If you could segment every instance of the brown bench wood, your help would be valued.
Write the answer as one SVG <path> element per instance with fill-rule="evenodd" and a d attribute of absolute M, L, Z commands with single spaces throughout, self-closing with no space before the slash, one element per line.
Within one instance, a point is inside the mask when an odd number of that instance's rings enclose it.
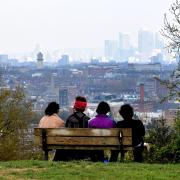
<path fill-rule="evenodd" d="M 65 149 L 98 150 L 118 150 L 122 153 L 128 150 L 132 150 L 132 129 L 130 128 L 116 128 L 104 129 L 84 128 L 35 128 L 34 130 L 35 140 L 35 144 L 39 146 L 43 149 L 44 153 L 44 159 L 48 161 L 48 151 L 52 150 L 53 149 Z"/>

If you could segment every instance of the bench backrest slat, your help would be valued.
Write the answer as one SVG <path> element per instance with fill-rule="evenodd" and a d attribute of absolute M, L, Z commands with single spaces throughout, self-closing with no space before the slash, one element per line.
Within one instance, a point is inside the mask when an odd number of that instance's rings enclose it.
<path fill-rule="evenodd" d="M 48 136 L 69 136 L 67 137 L 72 136 L 84 137 L 91 136 L 115 136 L 115 137 L 119 136 L 119 131 L 121 130 L 123 134 L 123 136 L 132 136 L 132 133 L 130 128 L 119 128 L 107 129 L 103 129 L 85 128 L 55 128 L 57 129 L 50 128 L 46 128 L 47 137 Z M 35 128 L 35 133 L 34 131 L 35 136 L 42 136 L 42 128 Z"/>
<path fill-rule="evenodd" d="M 46 128 L 48 129 L 39 128 L 35 128 L 34 134 L 35 136 L 35 144 L 41 146 L 42 148 L 42 134 L 46 133 L 46 145 L 47 149 L 54 147 L 58 147 L 63 149 L 63 147 L 67 149 L 68 147 L 71 149 L 78 149 L 78 146 L 85 149 L 91 148 L 97 149 L 98 147 L 101 148 L 105 149 L 107 146 L 110 150 L 116 147 L 117 149 L 120 144 L 119 139 L 119 134 L 121 131 L 122 135 L 122 142 L 123 146 L 131 146 L 132 144 L 132 133 L 130 128 L 123 128 L 103 129 L 95 129 L 89 128 L 85 129 L 81 128 L 58 128 L 54 129 Z"/>

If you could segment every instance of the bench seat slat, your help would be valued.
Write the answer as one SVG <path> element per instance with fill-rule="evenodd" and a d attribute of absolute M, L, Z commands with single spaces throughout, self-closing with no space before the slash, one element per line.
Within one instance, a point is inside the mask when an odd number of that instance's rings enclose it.
<path fill-rule="evenodd" d="M 53 137 L 49 136 L 47 138 L 47 145 L 51 144 L 64 145 L 98 145 L 96 146 L 100 145 L 104 146 L 109 145 L 119 145 L 119 141 L 118 138 L 110 137 L 65 137 L 57 136 Z M 130 137 L 125 137 L 127 138 L 123 138 L 123 145 L 132 145 L 132 138 Z M 36 144 L 40 144 L 41 142 L 41 138 L 39 138 L 36 136 L 38 138 L 34 138 L 36 139 Z"/>

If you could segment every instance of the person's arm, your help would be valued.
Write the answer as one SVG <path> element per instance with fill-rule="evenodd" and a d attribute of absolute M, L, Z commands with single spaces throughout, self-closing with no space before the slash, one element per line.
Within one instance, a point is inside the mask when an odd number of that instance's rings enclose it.
<path fill-rule="evenodd" d="M 41 119 L 38 125 L 38 128 L 42 128 L 42 121 Z"/>
<path fill-rule="evenodd" d="M 65 126 L 66 127 L 70 127 L 69 124 L 69 117 L 66 121 Z"/>
<path fill-rule="evenodd" d="M 58 122 L 57 126 L 60 127 L 65 127 L 65 123 L 61 118 Z"/>
<path fill-rule="evenodd" d="M 41 118 L 40 122 L 39 120 L 38 128 L 43 128 L 44 124 L 43 126 L 44 122 L 43 124 L 43 118 Z"/>
<path fill-rule="evenodd" d="M 139 128 L 142 136 L 145 136 L 145 128 L 142 122 L 139 120 Z"/>

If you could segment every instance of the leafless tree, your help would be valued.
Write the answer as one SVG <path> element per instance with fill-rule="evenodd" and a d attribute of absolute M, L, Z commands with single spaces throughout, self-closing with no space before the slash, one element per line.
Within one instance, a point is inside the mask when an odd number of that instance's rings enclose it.
<path fill-rule="evenodd" d="M 176 0 L 171 6 L 169 10 L 169 13 L 164 15 L 164 26 L 161 30 L 161 34 L 167 39 L 166 48 L 170 54 L 171 53 L 178 61 L 178 64 L 175 70 L 173 71 L 169 80 L 163 80 L 159 79 L 161 83 L 162 84 L 166 86 L 169 90 L 169 94 L 168 97 L 163 98 L 166 99 L 174 99 L 180 102 L 180 0 Z"/>

